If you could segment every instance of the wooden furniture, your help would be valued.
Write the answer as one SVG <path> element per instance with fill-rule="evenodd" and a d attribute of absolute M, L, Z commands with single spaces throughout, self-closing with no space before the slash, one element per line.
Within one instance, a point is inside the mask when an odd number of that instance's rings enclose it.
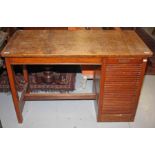
<path fill-rule="evenodd" d="M 2 128 L 1 119 L 0 121 L 0 128 Z"/>
<path fill-rule="evenodd" d="M 0 31 L 0 69 L 3 65 L 3 63 L 1 57 L 1 50 L 3 47 L 4 43 L 7 39 L 8 34 L 3 32 L 4 31 Z M 1 119 L 0 121 L 0 128 L 2 128 Z"/>
<path fill-rule="evenodd" d="M 3 65 L 3 60 L 1 58 L 1 51 L 5 45 L 8 35 L 8 33 L 1 31 L 0 32 L 0 69 Z"/>
<path fill-rule="evenodd" d="M 22 113 L 25 101 L 32 100 L 73 99 L 78 99 L 82 100 L 87 99 L 92 99 L 96 101 L 97 119 L 99 121 L 133 121 L 135 116 L 142 84 L 147 61 L 147 58 L 153 54 L 150 50 L 143 42 L 134 31 L 119 31 L 111 30 L 107 31 L 99 30 L 80 30 L 76 31 L 58 30 L 22 30 L 16 32 L 2 52 L 2 56 L 5 57 L 6 65 L 9 77 L 10 84 L 14 105 L 19 123 L 22 123 L 23 119 Z M 94 65 L 95 69 L 94 88 L 92 93 L 64 94 L 35 94 L 27 91 L 29 86 L 28 75 L 26 67 L 28 65 L 56 65 L 54 64 L 62 65 Z M 23 71 L 25 82 L 25 86 L 20 99 L 18 96 L 14 80 L 13 65 L 23 65 Z"/>
<path fill-rule="evenodd" d="M 154 35 L 155 31 L 155 28 L 151 27 L 148 28 L 146 27 L 142 28 L 136 28 L 135 32 L 136 30 L 136 32 L 142 39 L 151 50 L 153 52 L 153 56 L 152 57 L 148 59 L 148 63 L 146 71 L 146 74 L 153 75 L 155 75 L 155 33 Z"/>

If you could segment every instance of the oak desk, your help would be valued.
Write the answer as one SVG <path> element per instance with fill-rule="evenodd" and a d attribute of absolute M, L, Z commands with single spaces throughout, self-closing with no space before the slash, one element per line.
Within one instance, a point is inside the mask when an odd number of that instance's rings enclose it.
<path fill-rule="evenodd" d="M 122 31 L 110 30 L 106 31 L 100 30 L 81 30 L 77 31 L 57 30 L 24 30 L 16 32 L 2 52 L 2 56 L 5 57 L 6 65 L 8 73 L 10 84 L 14 105 L 19 123 L 23 121 L 22 113 L 25 101 L 28 100 L 38 100 L 61 99 L 92 99 L 97 101 L 97 121 L 133 121 L 135 116 L 142 84 L 146 66 L 147 58 L 153 54 L 134 31 Z M 94 93 L 76 94 L 35 94 L 28 91 L 28 73 L 25 65 L 53 65 L 57 64 L 60 65 L 64 64 L 75 65 L 94 65 L 98 66 L 95 71 L 94 80 Z M 23 71 L 25 83 L 24 89 L 20 99 L 18 96 L 15 84 L 14 75 L 12 67 L 14 65 L 23 65 Z"/>

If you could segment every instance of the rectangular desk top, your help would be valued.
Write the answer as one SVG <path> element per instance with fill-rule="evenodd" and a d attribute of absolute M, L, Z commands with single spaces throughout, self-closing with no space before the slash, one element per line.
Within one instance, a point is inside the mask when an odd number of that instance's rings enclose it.
<path fill-rule="evenodd" d="M 75 31 L 61 30 L 20 30 L 15 33 L 6 46 L 3 50 L 1 55 L 4 57 L 51 57 L 55 56 L 74 57 L 72 56 L 81 57 L 86 57 L 91 56 L 95 57 L 122 56 L 140 56 L 147 57 L 152 55 L 152 53 L 148 47 L 144 43 L 134 31 L 127 31 L 105 30 L 79 30 Z"/>

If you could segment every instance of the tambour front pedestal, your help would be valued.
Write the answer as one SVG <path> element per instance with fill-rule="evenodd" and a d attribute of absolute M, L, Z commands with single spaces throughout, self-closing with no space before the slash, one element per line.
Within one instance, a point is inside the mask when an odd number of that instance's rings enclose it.
<path fill-rule="evenodd" d="M 100 30 L 81 30 L 77 31 L 57 30 L 24 30 L 16 32 L 2 52 L 2 56 L 5 58 L 13 101 L 19 124 L 23 122 L 22 112 L 24 107 L 25 101 L 29 100 L 70 99 L 78 99 L 82 100 L 87 99 L 92 99 L 97 101 L 97 119 L 99 122 L 104 121 L 133 121 L 135 116 L 145 71 L 147 59 L 152 53 L 134 31 L 120 31 L 110 30 L 106 31 Z M 95 68 L 94 83 L 94 90 L 92 93 L 68 94 L 33 94 L 28 91 L 29 83 L 28 73 L 25 65 L 41 65 L 56 65 L 54 64 L 62 65 L 92 65 L 99 66 Z M 19 99 L 15 84 L 15 80 L 12 65 L 23 65 L 23 71 L 25 83 L 24 89 L 20 98 Z"/>
<path fill-rule="evenodd" d="M 136 111 L 141 88 L 145 70 L 147 59 L 139 58 L 110 58 L 108 59 L 103 59 L 103 64 L 101 74 L 101 78 L 100 93 L 99 91 L 100 97 L 99 104 L 98 109 L 99 107 L 98 121 L 133 121 L 135 116 Z"/>

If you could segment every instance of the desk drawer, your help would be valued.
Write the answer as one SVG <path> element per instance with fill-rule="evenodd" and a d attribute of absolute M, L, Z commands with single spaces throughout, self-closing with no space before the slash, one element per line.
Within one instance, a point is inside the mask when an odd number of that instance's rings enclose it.
<path fill-rule="evenodd" d="M 133 64 L 142 63 L 143 59 L 141 58 L 107 58 L 106 61 L 107 63 L 114 64 Z"/>

